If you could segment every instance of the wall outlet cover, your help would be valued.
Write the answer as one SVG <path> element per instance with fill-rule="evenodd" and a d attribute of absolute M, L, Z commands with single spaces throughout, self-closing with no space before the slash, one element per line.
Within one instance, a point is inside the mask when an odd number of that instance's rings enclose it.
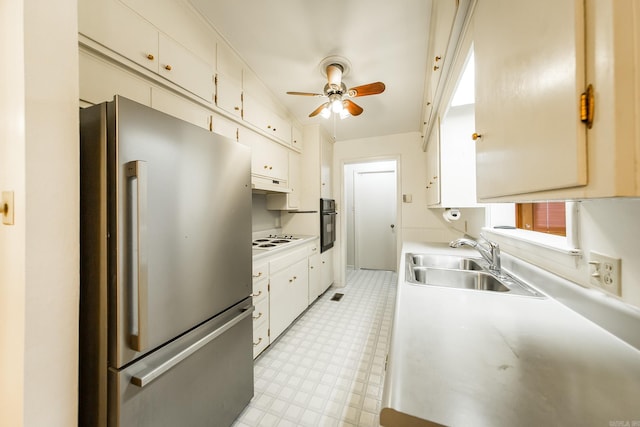
<path fill-rule="evenodd" d="M 621 296 L 621 259 L 612 257 L 595 252 L 589 252 L 590 276 L 590 284 L 600 287 L 606 291 L 618 296 Z"/>

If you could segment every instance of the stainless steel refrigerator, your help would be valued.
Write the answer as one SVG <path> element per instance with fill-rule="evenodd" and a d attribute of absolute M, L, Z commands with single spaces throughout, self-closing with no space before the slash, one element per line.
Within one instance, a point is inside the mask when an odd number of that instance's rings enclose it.
<path fill-rule="evenodd" d="M 81 263 L 79 373 L 79 426 L 229 426 L 253 396 L 251 268 L 251 211 L 250 150 L 242 145 L 117 95 L 112 101 L 81 110 Z"/>

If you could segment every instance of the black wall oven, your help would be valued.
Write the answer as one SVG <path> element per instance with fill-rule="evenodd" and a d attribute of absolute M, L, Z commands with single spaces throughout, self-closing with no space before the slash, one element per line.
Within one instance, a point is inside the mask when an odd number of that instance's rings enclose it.
<path fill-rule="evenodd" d="M 336 237 L 336 219 L 337 213 L 335 209 L 335 200 L 320 198 L 320 222 L 321 228 L 320 232 L 321 248 L 321 253 L 333 247 Z"/>

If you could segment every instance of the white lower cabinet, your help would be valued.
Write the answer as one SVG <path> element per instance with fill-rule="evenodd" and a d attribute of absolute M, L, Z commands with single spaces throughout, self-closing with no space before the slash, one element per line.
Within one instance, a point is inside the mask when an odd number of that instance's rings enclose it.
<path fill-rule="evenodd" d="M 254 358 L 266 349 L 322 292 L 320 284 L 320 257 L 318 251 L 318 240 L 316 239 L 287 251 L 278 253 L 266 258 L 262 258 L 253 264 L 253 303 L 255 308 L 253 315 L 253 344 Z"/>
<path fill-rule="evenodd" d="M 318 249 L 318 244 L 315 244 L 312 249 L 312 253 L 310 255 L 308 259 L 309 277 L 309 294 L 308 303 L 310 304 L 314 302 L 323 292 L 321 285 L 321 268 L 320 255 Z"/>
<path fill-rule="evenodd" d="M 302 259 L 300 259 L 293 264 L 274 274 L 270 275 L 270 321 L 271 337 L 275 339 L 305 310 L 308 305 L 308 261 L 306 256 Z"/>
<path fill-rule="evenodd" d="M 333 283 L 334 280 L 333 275 L 333 249 L 330 249 L 320 254 L 321 265 L 320 272 L 320 294 L 324 293 Z"/>

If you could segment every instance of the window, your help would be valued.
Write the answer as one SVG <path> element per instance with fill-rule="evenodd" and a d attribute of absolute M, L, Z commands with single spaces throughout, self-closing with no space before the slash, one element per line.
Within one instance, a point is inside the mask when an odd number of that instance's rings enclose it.
<path fill-rule="evenodd" d="M 516 227 L 520 229 L 539 232 L 561 236 L 566 236 L 566 210 L 565 201 L 560 202 L 517 203 L 515 206 L 516 212 Z"/>

